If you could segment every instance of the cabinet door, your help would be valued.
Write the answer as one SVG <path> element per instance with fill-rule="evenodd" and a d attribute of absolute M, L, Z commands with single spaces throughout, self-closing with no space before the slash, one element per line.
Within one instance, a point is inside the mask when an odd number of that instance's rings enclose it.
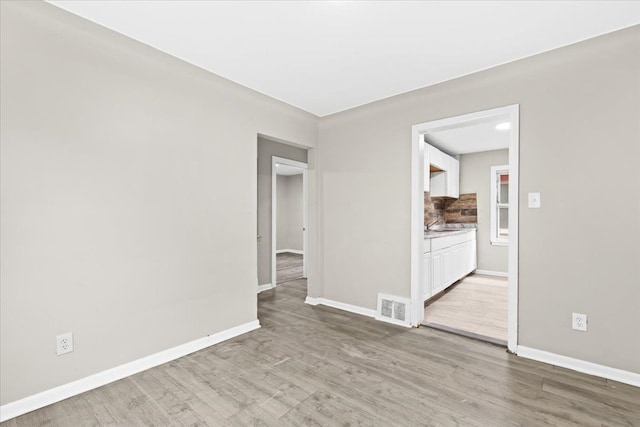
<path fill-rule="evenodd" d="M 445 288 L 444 276 L 443 271 L 443 266 L 442 251 L 432 252 L 431 259 L 431 295 L 434 295 L 440 291 Z"/>
<path fill-rule="evenodd" d="M 446 180 L 447 172 L 434 172 L 430 174 L 430 186 L 431 190 L 430 191 L 431 197 L 443 197 L 447 196 L 446 189 L 447 184 Z"/>
<path fill-rule="evenodd" d="M 477 244 L 475 239 L 470 242 L 470 244 L 471 256 L 470 254 L 471 264 L 470 271 L 476 270 L 477 268 Z"/>
<path fill-rule="evenodd" d="M 446 170 L 445 158 L 448 157 L 438 149 L 432 146 L 429 146 L 429 150 L 430 164 L 431 164 L 439 168 L 439 169 Z"/>
<path fill-rule="evenodd" d="M 453 247 L 452 250 L 451 271 L 452 269 L 450 280 L 451 284 L 452 283 L 460 279 L 464 275 L 463 271 L 465 267 L 464 266 L 464 249 L 465 243 L 459 244 Z"/>
<path fill-rule="evenodd" d="M 472 242 L 466 242 L 461 246 L 460 257 L 460 277 L 463 277 L 470 273 L 473 269 L 472 254 Z"/>
<path fill-rule="evenodd" d="M 447 184 L 446 188 L 447 196 L 454 198 L 459 198 L 459 161 L 454 158 L 450 157 L 446 160 L 448 160 L 447 179 Z"/>
<path fill-rule="evenodd" d="M 432 268 L 431 263 L 432 265 L 431 253 L 425 253 L 423 259 L 423 277 L 422 288 L 421 293 L 423 301 L 429 298 L 432 294 L 432 271 L 431 273 Z"/>
<path fill-rule="evenodd" d="M 448 248 L 443 251 L 442 259 L 443 269 L 443 276 L 444 286 L 447 287 L 455 281 L 455 257 L 453 253 L 453 248 Z"/>

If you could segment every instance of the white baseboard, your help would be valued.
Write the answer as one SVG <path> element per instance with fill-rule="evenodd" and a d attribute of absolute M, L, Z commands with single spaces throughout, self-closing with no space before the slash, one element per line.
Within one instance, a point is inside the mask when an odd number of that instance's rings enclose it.
<path fill-rule="evenodd" d="M 500 277 L 508 277 L 508 273 L 506 272 L 493 271 L 489 270 L 483 270 L 477 269 L 473 272 L 476 274 L 493 276 Z"/>
<path fill-rule="evenodd" d="M 260 285 L 257 288 L 257 293 L 261 293 L 261 292 L 275 288 L 271 283 L 266 284 Z"/>
<path fill-rule="evenodd" d="M 370 309 L 327 299 L 321 298 L 306 297 L 305 302 L 307 304 L 315 306 L 316 305 L 323 305 L 334 308 L 357 314 L 373 318 L 377 317 L 376 316 L 376 310 Z"/>
<path fill-rule="evenodd" d="M 305 303 L 313 306 L 318 305 L 322 305 L 338 309 L 356 314 L 373 318 L 376 320 L 410 328 L 412 326 L 403 322 L 378 316 L 377 311 L 375 310 L 340 302 L 323 298 L 306 297 Z"/>
<path fill-rule="evenodd" d="M 259 320 L 255 320 L 250 322 L 183 344 L 86 377 L 30 396 L 1 406 L 0 411 L 0 422 L 2 422 L 54 403 L 124 378 L 165 363 L 251 331 L 260 328 Z"/>
<path fill-rule="evenodd" d="M 408 328 L 412 328 L 412 325 L 408 324 L 408 323 L 393 319 L 376 315 L 374 318 L 376 320 L 392 324 L 399 326 L 402 326 Z"/>
<path fill-rule="evenodd" d="M 535 349 L 523 346 L 518 346 L 517 351 L 518 356 L 538 361 L 592 375 L 639 387 L 640 387 L 640 374 L 606 366 L 549 352 Z"/>
<path fill-rule="evenodd" d="M 304 255 L 304 251 L 303 250 L 287 249 L 282 249 L 280 250 L 276 250 L 276 254 L 286 253 L 290 253 Z"/>

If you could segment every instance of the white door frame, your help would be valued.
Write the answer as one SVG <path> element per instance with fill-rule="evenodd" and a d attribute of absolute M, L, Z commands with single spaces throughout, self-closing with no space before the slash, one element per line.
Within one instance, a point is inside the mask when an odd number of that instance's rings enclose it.
<path fill-rule="evenodd" d="M 306 163 L 280 157 L 272 156 L 271 175 L 272 192 L 271 203 L 271 215 L 272 219 L 271 228 L 271 280 L 272 288 L 275 288 L 277 284 L 276 270 L 277 231 L 277 164 L 286 165 L 302 169 L 303 181 L 303 277 L 307 278 L 307 244 L 308 214 L 308 197 L 307 180 L 308 164 Z"/>
<path fill-rule="evenodd" d="M 507 106 L 458 116 L 419 124 L 412 126 L 411 227 L 411 299 L 412 303 L 411 322 L 413 326 L 418 326 L 424 319 L 424 303 L 421 298 L 420 291 L 423 275 L 422 261 L 424 250 L 424 147 L 425 143 L 423 135 L 433 132 L 457 127 L 466 122 L 490 118 L 496 116 L 508 116 L 511 123 L 509 151 L 509 201 L 508 287 L 508 350 L 513 353 L 517 353 L 518 335 L 518 269 L 519 167 L 519 104 Z"/>

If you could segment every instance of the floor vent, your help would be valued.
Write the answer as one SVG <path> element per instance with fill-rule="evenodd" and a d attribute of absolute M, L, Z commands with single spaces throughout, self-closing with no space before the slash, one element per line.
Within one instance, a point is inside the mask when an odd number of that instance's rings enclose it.
<path fill-rule="evenodd" d="M 386 294 L 378 294 L 378 305 L 376 319 L 387 322 L 408 327 L 410 327 L 410 319 L 409 317 L 410 299 Z"/>

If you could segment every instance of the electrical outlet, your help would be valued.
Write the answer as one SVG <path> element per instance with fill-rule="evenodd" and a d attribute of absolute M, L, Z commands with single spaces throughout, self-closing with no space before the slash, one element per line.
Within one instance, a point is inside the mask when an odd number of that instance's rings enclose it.
<path fill-rule="evenodd" d="M 73 336 L 71 332 L 56 336 L 57 351 L 57 355 L 62 355 L 73 351 Z"/>
<path fill-rule="evenodd" d="M 585 314 L 576 313 L 572 313 L 572 328 L 575 330 L 587 332 L 587 315 Z"/>

